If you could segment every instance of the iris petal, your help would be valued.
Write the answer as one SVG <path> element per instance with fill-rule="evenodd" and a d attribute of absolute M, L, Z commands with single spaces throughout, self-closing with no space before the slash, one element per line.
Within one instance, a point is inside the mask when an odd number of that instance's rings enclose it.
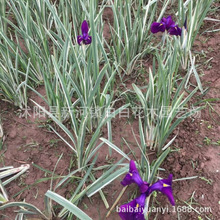
<path fill-rule="evenodd" d="M 168 31 L 168 33 L 171 35 L 181 36 L 182 31 L 181 28 L 177 27 L 179 26 L 177 25 L 173 27 L 171 27 Z"/>
<path fill-rule="evenodd" d="M 119 216 L 120 216 L 122 220 L 145 220 L 143 212 L 144 210 L 145 202 L 146 198 L 146 194 L 140 194 L 142 195 L 136 198 L 130 202 L 121 206 L 120 207 Z"/>
<path fill-rule="evenodd" d="M 135 162 L 132 160 L 130 160 L 129 169 L 130 173 L 132 173 L 134 171 L 138 171 L 136 167 Z"/>
<path fill-rule="evenodd" d="M 92 40 L 92 37 L 90 36 L 89 35 L 85 41 L 84 39 L 84 42 L 87 46 L 87 44 L 91 44 Z"/>
<path fill-rule="evenodd" d="M 134 182 L 139 186 L 141 186 L 144 182 L 141 177 L 138 171 L 133 171 L 132 175 L 133 173 L 132 177 Z"/>
<path fill-rule="evenodd" d="M 136 204 L 136 200 L 132 200 L 132 201 L 128 203 L 121 206 L 120 205 L 120 209 L 119 213 L 118 213 L 122 220 L 133 220 L 134 218 L 134 216 L 132 212 L 129 212 L 129 210 L 130 206 L 133 210 L 135 208 Z"/>
<path fill-rule="evenodd" d="M 89 30 L 88 24 L 86 20 L 84 20 L 81 27 L 82 32 L 83 36 L 84 34 L 88 34 L 88 30 Z"/>
<path fill-rule="evenodd" d="M 147 192 L 149 188 L 149 184 L 148 183 L 144 181 L 140 186 L 139 188 L 141 193 L 146 193 Z"/>
<path fill-rule="evenodd" d="M 162 18 L 161 22 L 165 23 L 166 29 L 166 30 L 170 30 L 168 29 L 172 27 L 175 26 L 175 22 L 173 21 L 171 16 L 166 17 L 168 18 Z"/>
<path fill-rule="evenodd" d="M 134 181 L 131 174 L 129 173 L 128 173 L 121 182 L 122 185 L 125 186 L 129 185 L 133 183 L 134 183 Z"/>
<path fill-rule="evenodd" d="M 161 23 L 153 22 L 151 26 L 151 32 L 153 33 L 164 32 L 166 28 L 164 23 Z"/>
<path fill-rule="evenodd" d="M 132 160 L 130 160 L 129 171 L 129 172 L 124 178 L 121 182 L 121 184 L 124 186 L 132 184 L 130 183 L 135 183 L 140 187 L 144 182 L 141 177 L 137 169 L 134 161 Z"/>
<path fill-rule="evenodd" d="M 78 37 L 77 35 L 77 41 L 80 46 L 83 40 L 83 36 L 79 35 Z"/>
<path fill-rule="evenodd" d="M 175 206 L 175 201 L 173 196 L 172 189 L 171 187 L 163 187 L 162 191 L 161 192 L 167 196 L 172 206 Z"/>
<path fill-rule="evenodd" d="M 184 27 L 187 31 L 187 16 L 186 16 L 184 24 Z"/>
<path fill-rule="evenodd" d="M 175 205 L 175 201 L 172 193 L 172 174 L 170 174 L 168 178 L 169 179 L 163 179 L 158 181 L 151 186 L 150 185 L 149 189 L 147 193 L 147 196 L 151 194 L 154 191 L 159 191 L 166 195 L 168 198 L 170 202 L 173 206 Z"/>
<path fill-rule="evenodd" d="M 136 203 L 140 205 L 138 206 L 144 207 L 145 206 L 146 194 L 141 194 L 140 196 L 136 198 Z"/>

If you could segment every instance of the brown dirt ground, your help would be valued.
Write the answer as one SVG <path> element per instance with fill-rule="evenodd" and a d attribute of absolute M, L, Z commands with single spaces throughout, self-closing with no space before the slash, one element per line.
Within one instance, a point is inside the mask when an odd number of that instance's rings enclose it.
<path fill-rule="evenodd" d="M 194 176 L 198 176 L 198 178 L 191 180 L 178 181 L 173 183 L 173 191 L 178 207 L 182 208 L 186 205 L 183 201 L 188 201 L 194 193 L 193 207 L 211 207 L 211 212 L 204 212 L 198 215 L 195 211 L 181 211 L 179 214 L 182 220 L 187 219 L 199 219 L 198 216 L 202 219 L 206 219 L 205 215 L 210 219 L 219 219 L 220 213 L 220 189 L 219 185 L 220 177 L 220 146 L 217 144 L 220 139 L 220 107 L 219 100 L 212 103 L 213 107 L 218 114 L 214 113 L 210 114 L 208 105 L 201 113 L 201 117 L 194 119 L 186 119 L 174 133 L 178 132 L 178 136 L 173 144 L 174 153 L 173 151 L 162 165 L 166 170 L 166 174 L 173 173 L 175 179 Z M 55 172 L 58 175 L 64 175 L 75 168 L 70 166 L 70 159 L 74 160 L 71 151 L 62 141 L 58 141 L 58 137 L 49 131 L 45 125 L 45 120 L 40 118 L 37 120 L 29 116 L 27 120 L 19 117 L 19 111 L 10 105 L 0 100 L 0 112 L 3 123 L 3 127 L 5 136 L 4 147 L 0 152 L 0 167 L 12 165 L 15 167 L 27 162 L 31 166 L 28 172 L 20 177 L 17 181 L 11 182 L 6 188 L 11 201 L 25 201 L 37 206 L 40 210 L 44 210 L 44 205 L 43 201 L 45 192 L 50 188 L 50 180 L 35 184 L 34 183 L 38 180 L 50 175 L 36 168 L 32 163 L 34 163 L 47 170 L 53 171 L 53 170 L 61 152 L 63 156 L 58 165 Z M 204 69 L 204 74 L 201 79 L 204 86 L 209 86 L 209 92 L 201 99 L 220 98 L 220 77 L 219 73 L 220 65 L 219 59 L 220 55 L 220 38 L 219 31 L 215 33 L 207 33 L 198 37 L 194 47 L 195 51 L 207 51 L 207 59 L 213 57 L 210 63 L 212 68 L 203 65 Z M 135 150 L 137 149 L 131 130 L 132 125 L 134 131 L 138 131 L 138 125 L 136 120 L 131 126 L 127 119 L 123 119 L 119 120 L 115 119 L 113 123 L 113 142 L 118 146 L 122 146 L 126 154 L 129 152 L 122 140 L 123 136 Z M 95 220 L 104 220 L 107 211 L 98 193 L 90 199 L 84 198 L 80 206 L 89 216 Z M 110 208 L 122 189 L 120 182 L 122 177 L 102 190 L 107 196 Z M 158 213 L 157 219 L 164 220 L 173 219 L 177 219 L 178 213 L 172 211 L 163 215 Z M 118 204 L 119 205 L 129 200 L 135 188 L 134 186 L 130 186 Z M 172 210 L 164 196 L 161 194 L 157 197 L 156 206 L 168 207 Z M 69 186 L 66 188 L 61 189 L 57 192 L 68 199 L 72 190 L 74 190 L 74 186 Z M 107 161 L 106 157 L 108 148 L 101 148 L 98 164 Z M 0 214 L 0 219 L 14 219 L 15 214 L 8 211 Z M 115 209 L 108 219 L 115 220 L 119 219 Z M 112 157 L 111 161 L 117 161 L 121 157 L 114 153 Z M 32 185 L 32 186 L 19 194 L 13 198 L 13 196 L 26 187 Z M 213 24 L 209 22 L 205 22 L 206 27 Z M 152 212 L 151 220 L 155 216 Z M 128 88 L 132 88 L 128 82 Z M 103 131 L 104 137 L 107 131 Z M 206 43 L 204 39 L 209 38 Z M 200 62 L 203 62 L 202 57 Z"/>

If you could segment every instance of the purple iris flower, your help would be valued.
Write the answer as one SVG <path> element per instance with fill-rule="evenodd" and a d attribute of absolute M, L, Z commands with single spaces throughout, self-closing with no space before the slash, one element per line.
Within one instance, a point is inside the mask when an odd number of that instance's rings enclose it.
<path fill-rule="evenodd" d="M 120 216 L 122 220 L 145 220 L 143 211 L 144 211 L 146 196 L 146 194 L 140 194 L 142 195 L 136 198 L 130 202 L 121 206 L 120 207 L 119 212 L 119 216 Z"/>
<path fill-rule="evenodd" d="M 169 200 L 173 207 L 175 205 L 175 201 L 172 193 L 172 174 L 170 174 L 168 178 L 169 179 L 163 179 L 158 181 L 151 186 L 149 188 L 148 192 L 147 192 L 149 196 L 153 191 L 159 191 L 166 195 L 167 196 Z"/>
<path fill-rule="evenodd" d="M 163 179 L 158 181 L 149 187 L 149 185 L 147 182 L 143 181 L 136 167 L 135 163 L 132 159 L 130 162 L 129 172 L 122 181 L 121 184 L 124 186 L 130 185 L 132 183 L 136 183 L 139 187 L 141 194 L 142 195 L 128 203 L 121 206 L 120 205 L 120 209 L 119 216 L 120 216 L 122 220 L 144 220 L 144 216 L 143 212 L 145 203 L 145 199 L 154 191 L 159 191 L 166 195 L 173 206 L 175 205 L 175 201 L 172 192 L 172 174 L 169 175 L 168 179 Z M 135 207 L 141 207 L 141 209 L 136 209 L 135 211 Z"/>
<path fill-rule="evenodd" d="M 125 186 L 129 185 L 132 183 L 136 183 L 139 187 L 141 194 L 146 193 L 146 196 L 149 196 L 152 192 L 156 190 L 161 192 L 167 196 L 169 200 L 172 205 L 175 205 L 175 203 L 172 192 L 172 174 L 169 175 L 168 179 L 163 179 L 158 181 L 149 187 L 149 183 L 143 181 L 137 169 L 134 161 L 132 160 L 130 160 L 129 172 L 127 173 L 125 177 L 121 182 L 122 185 Z"/>
<path fill-rule="evenodd" d="M 125 186 L 132 184 L 130 183 L 135 183 L 139 186 L 141 193 L 143 193 L 147 192 L 148 188 L 149 188 L 149 184 L 147 182 L 143 181 L 137 169 L 134 161 L 132 160 L 131 159 L 129 169 L 129 173 L 127 173 L 125 177 L 121 182 L 122 185 Z"/>
<path fill-rule="evenodd" d="M 86 20 L 84 20 L 81 27 L 82 35 L 77 36 L 77 41 L 79 45 L 86 44 L 84 45 L 91 44 L 92 40 L 92 37 L 88 35 L 88 33 L 89 29 L 88 24 Z"/>
<path fill-rule="evenodd" d="M 153 22 L 151 26 L 151 31 L 152 33 L 165 32 L 165 30 L 167 30 L 169 34 L 174 35 L 181 35 L 181 30 L 177 25 L 176 26 L 174 21 L 173 21 L 171 16 L 168 16 L 166 19 L 165 17 L 161 19 L 161 22 L 157 23 L 159 22 Z"/>
<path fill-rule="evenodd" d="M 163 32 L 166 30 L 169 30 L 169 28 L 175 26 L 175 22 L 173 21 L 171 16 L 166 17 L 168 18 L 162 18 L 160 23 L 157 22 L 153 22 L 151 26 L 151 31 L 152 33 Z"/>

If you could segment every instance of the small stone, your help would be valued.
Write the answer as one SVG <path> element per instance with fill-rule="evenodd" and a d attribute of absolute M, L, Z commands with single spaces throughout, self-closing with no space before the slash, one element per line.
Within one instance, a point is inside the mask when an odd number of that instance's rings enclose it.
<path fill-rule="evenodd" d="M 202 169 L 204 168 L 205 164 L 202 162 L 200 166 Z"/>

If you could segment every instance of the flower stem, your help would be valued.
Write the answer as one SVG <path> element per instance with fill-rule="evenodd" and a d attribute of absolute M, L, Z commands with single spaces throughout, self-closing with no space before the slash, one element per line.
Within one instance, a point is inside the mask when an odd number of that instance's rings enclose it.
<path fill-rule="evenodd" d="M 116 200 L 109 211 L 106 216 L 106 218 L 108 218 L 114 208 L 122 196 L 126 190 L 128 186 L 127 186 L 123 188 Z"/>

